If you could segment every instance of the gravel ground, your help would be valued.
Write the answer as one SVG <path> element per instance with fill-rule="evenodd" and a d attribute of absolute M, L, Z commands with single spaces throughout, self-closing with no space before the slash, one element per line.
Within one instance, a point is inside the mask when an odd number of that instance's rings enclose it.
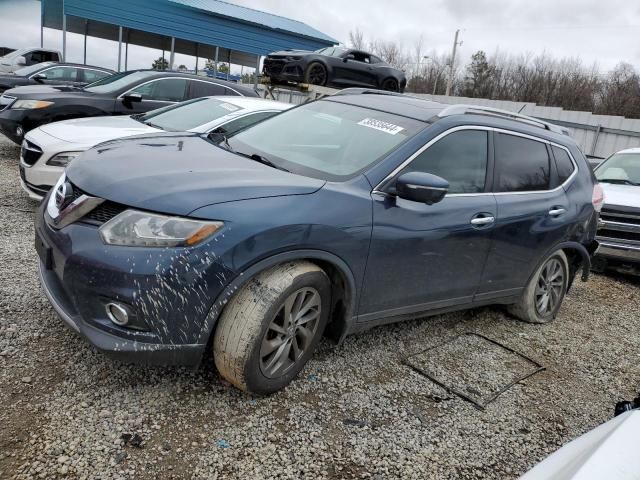
<path fill-rule="evenodd" d="M 495 307 L 384 326 L 349 339 L 337 350 L 325 342 L 299 378 L 284 391 L 265 398 L 246 396 L 219 378 L 210 359 L 201 370 L 132 367 L 109 360 L 63 326 L 41 292 L 37 283 L 32 221 L 35 204 L 27 199 L 18 186 L 17 149 L 0 137 L 0 405 L 0 478 L 243 478 L 405 478 L 514 479 L 564 443 L 612 417 L 614 402 L 633 396 L 640 384 L 638 349 L 640 337 L 640 281 L 627 277 L 593 276 L 588 284 L 576 283 L 556 321 L 548 325 L 521 324 Z M 543 364 L 547 369 L 512 387 L 483 411 L 450 394 L 401 363 L 403 358 L 468 331 L 480 333 L 507 345 Z M 475 366 L 479 378 L 493 374 L 480 363 Z"/>

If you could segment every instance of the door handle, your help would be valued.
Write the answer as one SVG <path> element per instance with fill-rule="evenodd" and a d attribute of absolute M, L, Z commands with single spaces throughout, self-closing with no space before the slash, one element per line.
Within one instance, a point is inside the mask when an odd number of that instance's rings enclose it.
<path fill-rule="evenodd" d="M 475 226 L 483 226 L 487 225 L 492 224 L 495 222 L 495 217 L 490 215 L 486 215 L 480 214 L 472 218 L 470 223 Z"/>
<path fill-rule="evenodd" d="M 549 210 L 548 214 L 551 216 L 559 216 L 565 213 L 566 213 L 566 209 L 561 207 L 553 207 L 553 208 Z"/>

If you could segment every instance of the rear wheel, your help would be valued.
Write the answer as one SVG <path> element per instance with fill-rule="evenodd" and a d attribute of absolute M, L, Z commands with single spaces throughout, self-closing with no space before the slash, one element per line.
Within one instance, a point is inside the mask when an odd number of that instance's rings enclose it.
<path fill-rule="evenodd" d="M 547 323 L 555 319 L 563 301 L 568 287 L 569 269 L 567 257 L 562 250 L 557 250 L 546 259 L 531 278 L 519 302 L 509 307 L 509 311 L 515 316 L 524 321 L 531 323 Z"/>
<path fill-rule="evenodd" d="M 314 352 L 328 319 L 330 292 L 330 282 L 324 271 L 310 262 L 297 262 L 278 266 L 257 275 L 235 296 L 224 310 L 214 336 L 214 357 L 216 366 L 223 377 L 242 390 L 262 394 L 272 393 L 286 386 L 302 369 Z"/>
<path fill-rule="evenodd" d="M 383 81 L 382 88 L 383 90 L 395 92 L 399 92 L 399 85 L 397 80 L 393 78 L 388 78 Z"/>
<path fill-rule="evenodd" d="M 327 84 L 328 74 L 325 66 L 318 62 L 312 62 L 307 68 L 305 72 L 305 82 L 309 84 L 324 86 Z"/>

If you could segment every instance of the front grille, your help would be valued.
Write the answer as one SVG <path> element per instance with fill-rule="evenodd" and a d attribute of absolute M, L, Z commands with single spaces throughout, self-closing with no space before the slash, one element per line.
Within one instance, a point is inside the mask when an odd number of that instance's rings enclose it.
<path fill-rule="evenodd" d="M 41 148 L 35 144 L 27 140 L 24 140 L 21 147 L 21 156 L 25 164 L 32 166 L 39 160 L 43 153 Z"/>
<path fill-rule="evenodd" d="M 636 216 L 634 215 L 615 212 L 608 210 L 603 210 L 600 215 L 600 218 L 604 221 L 609 221 L 630 224 L 636 225 L 640 225 L 640 215 Z"/>
<path fill-rule="evenodd" d="M 98 225 L 104 224 L 128 208 L 126 206 L 113 202 L 105 201 L 82 218 L 81 221 Z"/>
<path fill-rule="evenodd" d="M 640 230 L 636 231 L 627 231 L 610 229 L 605 226 L 605 228 L 598 230 L 598 237 L 605 237 L 611 239 L 616 239 L 633 241 L 640 242 Z"/>
<path fill-rule="evenodd" d="M 283 60 L 279 60 L 267 59 L 265 61 L 263 70 L 266 75 L 279 75 L 282 71 L 285 63 Z"/>

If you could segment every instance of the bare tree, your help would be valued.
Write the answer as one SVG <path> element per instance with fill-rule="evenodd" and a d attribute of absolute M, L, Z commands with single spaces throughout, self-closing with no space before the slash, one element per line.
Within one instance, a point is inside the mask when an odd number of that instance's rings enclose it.
<path fill-rule="evenodd" d="M 351 48 L 359 50 L 364 50 L 365 48 L 364 34 L 357 26 L 356 29 L 349 32 L 349 41 Z"/>

